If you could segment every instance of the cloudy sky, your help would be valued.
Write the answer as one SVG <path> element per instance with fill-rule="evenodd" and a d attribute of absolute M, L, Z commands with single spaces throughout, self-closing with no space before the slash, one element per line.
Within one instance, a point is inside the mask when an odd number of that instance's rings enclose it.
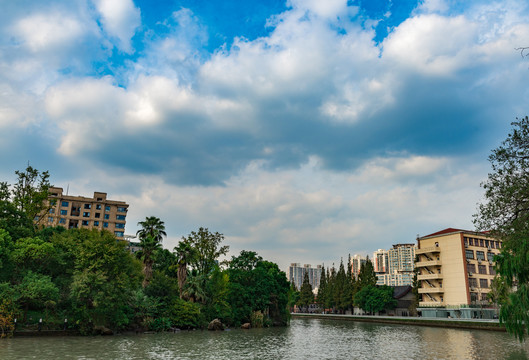
<path fill-rule="evenodd" d="M 171 250 L 180 238 L 201 226 L 223 233 L 234 255 L 243 249 L 255 251 L 285 269 L 290 262 L 331 264 L 350 254 L 364 254 L 449 227 L 472 229 L 472 217 L 483 194 L 480 185 L 489 170 L 488 153 L 504 139 L 514 119 L 528 114 L 529 58 L 523 59 L 515 48 L 529 45 L 529 9 L 526 1 L 293 0 L 219 1 L 195 0 L 0 0 L 0 180 L 14 182 L 14 171 L 30 165 L 51 172 L 53 185 L 69 188 L 69 194 L 91 196 L 95 190 L 107 192 L 110 198 L 130 203 L 126 233 L 136 233 L 137 222 L 153 214 L 166 222 L 168 238 L 163 245 Z"/>

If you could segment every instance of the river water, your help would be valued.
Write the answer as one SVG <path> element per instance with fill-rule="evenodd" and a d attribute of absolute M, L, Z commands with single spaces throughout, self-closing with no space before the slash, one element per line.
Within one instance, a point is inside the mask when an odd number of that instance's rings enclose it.
<path fill-rule="evenodd" d="M 17 359 L 210 359 L 387 359 L 529 359 L 529 344 L 520 344 L 506 333 L 480 330 L 468 330 L 400 325 L 391 325 L 320 319 L 292 319 L 290 327 L 246 330 L 237 329 L 223 332 L 187 331 L 168 333 L 102 337 L 64 337 L 18 338 L 0 340 L 0 360 Z"/>

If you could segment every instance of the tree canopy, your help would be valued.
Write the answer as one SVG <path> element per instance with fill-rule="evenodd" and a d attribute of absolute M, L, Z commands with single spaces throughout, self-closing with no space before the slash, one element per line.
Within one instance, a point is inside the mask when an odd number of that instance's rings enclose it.
<path fill-rule="evenodd" d="M 501 296 L 497 297 L 501 305 L 500 314 L 500 321 L 506 324 L 507 330 L 521 341 L 526 338 L 529 325 L 529 260 L 529 191 L 529 118 L 525 117 L 512 123 L 513 128 L 501 145 L 493 150 L 489 158 L 492 170 L 487 179 L 482 185 L 485 191 L 485 201 L 478 205 L 478 212 L 475 216 L 474 220 L 477 230 L 486 231 L 503 242 L 501 252 L 495 258 L 497 274 L 501 276 L 506 286 L 511 288 L 516 284 L 516 290 L 511 292 L 508 296 Z"/>

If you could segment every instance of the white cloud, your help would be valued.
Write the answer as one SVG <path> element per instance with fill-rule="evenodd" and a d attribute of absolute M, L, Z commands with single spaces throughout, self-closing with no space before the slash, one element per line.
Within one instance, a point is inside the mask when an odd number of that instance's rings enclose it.
<path fill-rule="evenodd" d="M 118 39 L 118 48 L 127 53 L 132 52 L 131 40 L 141 23 L 140 10 L 136 8 L 132 0 L 94 0 L 97 10 L 102 14 L 102 24 L 104 29 L 110 36 Z"/>

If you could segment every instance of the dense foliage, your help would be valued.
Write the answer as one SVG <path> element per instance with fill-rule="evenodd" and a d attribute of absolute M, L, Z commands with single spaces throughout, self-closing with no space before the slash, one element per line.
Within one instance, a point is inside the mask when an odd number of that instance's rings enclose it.
<path fill-rule="evenodd" d="M 361 265 L 357 281 L 351 272 L 351 265 L 347 266 L 346 272 L 342 261 L 337 272 L 334 267 L 326 270 L 323 266 L 316 301 L 322 309 L 329 310 L 333 312 L 344 313 L 356 306 L 367 312 L 377 312 L 394 307 L 393 294 L 393 288 L 389 287 L 376 287 L 377 280 L 373 265 L 369 259 Z M 300 299 L 298 305 L 305 305 L 305 301 Z M 347 263 L 350 264 L 350 257 Z"/>
<path fill-rule="evenodd" d="M 527 337 L 529 326 L 529 189 L 529 118 L 526 117 L 512 123 L 513 129 L 504 142 L 497 148 L 493 150 L 489 158 L 493 170 L 482 185 L 484 189 L 486 201 L 479 205 L 478 212 L 475 218 L 475 224 L 478 230 L 490 231 L 491 235 L 503 241 L 501 253 L 495 257 L 497 274 L 503 279 L 494 283 L 494 299 L 500 303 L 500 321 L 505 323 L 508 331 L 522 341 Z M 508 294 L 506 288 L 515 289 Z"/>
<path fill-rule="evenodd" d="M 174 251 L 163 249 L 161 243 L 166 234 L 164 222 L 152 216 L 139 223 L 141 227 L 138 233 L 142 250 L 132 256 L 124 242 L 118 241 L 110 232 L 84 229 L 42 228 L 36 219 L 47 210 L 48 174 L 29 168 L 24 172 L 16 172 L 20 180 L 13 186 L 0 182 L 0 337 L 13 331 L 16 318 L 18 328 L 35 329 L 38 321 L 43 318 L 43 329 L 63 329 L 65 325 L 87 335 L 104 327 L 114 330 L 150 330 L 159 331 L 174 327 L 186 329 L 204 327 L 216 317 L 229 326 L 249 322 L 262 326 L 288 324 L 288 304 L 292 297 L 290 285 L 276 264 L 264 260 L 253 252 L 244 251 L 225 266 L 218 259 L 227 253 L 229 247 L 222 245 L 223 235 L 203 227 L 182 239 Z"/>

